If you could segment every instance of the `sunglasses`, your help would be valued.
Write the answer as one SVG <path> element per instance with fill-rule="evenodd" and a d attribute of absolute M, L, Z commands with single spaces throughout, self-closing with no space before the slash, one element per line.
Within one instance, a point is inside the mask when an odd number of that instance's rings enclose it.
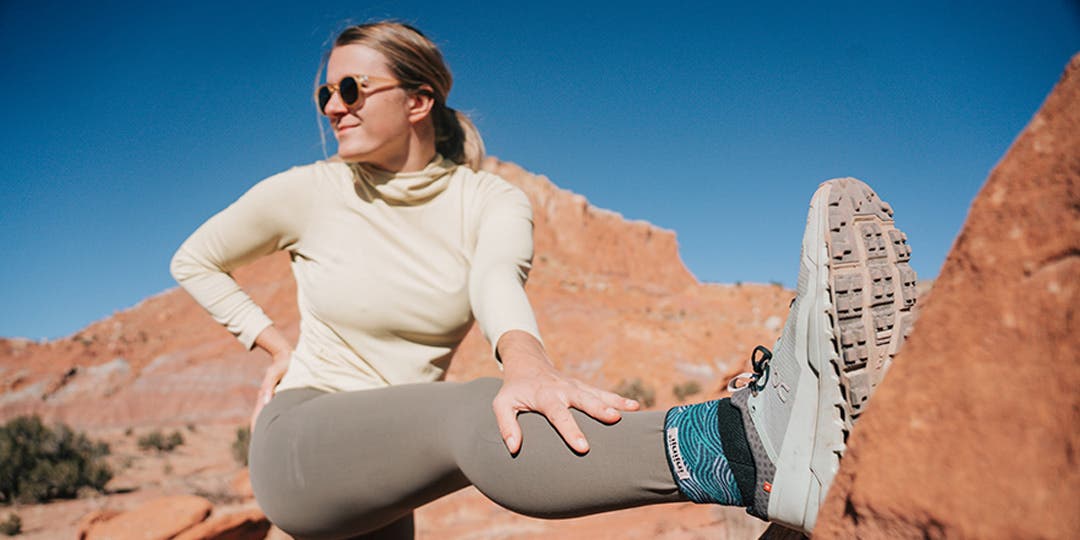
<path fill-rule="evenodd" d="M 363 106 L 366 96 L 376 92 L 401 86 L 397 80 L 387 78 L 364 75 L 348 75 L 335 84 L 329 83 L 319 86 L 315 92 L 315 101 L 320 113 L 326 115 L 325 108 L 335 92 L 339 93 L 344 104 L 351 108 L 359 108 Z M 381 81 L 392 85 L 381 88 L 368 88 L 369 83 L 377 83 Z"/>

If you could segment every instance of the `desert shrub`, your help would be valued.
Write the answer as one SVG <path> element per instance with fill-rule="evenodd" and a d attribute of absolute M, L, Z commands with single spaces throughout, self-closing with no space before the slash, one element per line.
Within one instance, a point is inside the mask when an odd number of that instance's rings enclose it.
<path fill-rule="evenodd" d="M 92 441 L 84 434 L 75 432 L 65 424 L 58 424 L 52 428 L 46 427 L 37 415 L 16 417 L 0 427 L 0 502 L 9 503 L 16 501 L 29 503 L 40 502 L 54 498 L 71 498 L 76 496 L 79 488 L 85 486 L 101 491 L 112 476 L 112 471 L 102 458 L 109 454 L 109 446 L 105 442 Z"/>
<path fill-rule="evenodd" d="M 240 464 L 244 466 L 248 466 L 248 453 L 250 441 L 250 428 L 246 426 L 237 428 L 236 437 L 232 445 L 232 453 L 235 460 Z"/>
<path fill-rule="evenodd" d="M 161 431 L 157 430 L 142 436 L 138 440 L 138 447 L 142 450 L 156 450 L 160 452 L 169 452 L 184 443 L 183 435 L 178 431 L 174 431 L 171 435 L 166 436 Z"/>
<path fill-rule="evenodd" d="M 637 401 L 645 407 L 651 407 L 655 402 L 655 393 L 652 387 L 648 386 L 637 377 L 629 381 L 623 379 L 613 391 L 620 395 Z"/>
<path fill-rule="evenodd" d="M 16 513 L 10 513 L 6 519 L 0 523 L 0 533 L 10 536 L 16 536 L 22 532 L 21 526 L 22 527 L 21 519 Z"/>
<path fill-rule="evenodd" d="M 175 431 L 171 434 L 170 434 L 166 441 L 167 446 L 171 449 L 181 445 L 184 443 L 184 439 L 182 435 L 179 431 Z"/>
<path fill-rule="evenodd" d="M 697 394 L 701 391 L 701 385 L 696 381 L 688 381 L 680 384 L 676 384 L 673 388 L 673 392 L 675 396 L 680 402 L 685 401 L 687 397 Z"/>

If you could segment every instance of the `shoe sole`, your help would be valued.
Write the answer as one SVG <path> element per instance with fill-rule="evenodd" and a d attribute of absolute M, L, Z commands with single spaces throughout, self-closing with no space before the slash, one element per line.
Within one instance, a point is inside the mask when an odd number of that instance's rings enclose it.
<path fill-rule="evenodd" d="M 799 387 L 817 390 L 798 393 L 785 441 L 800 441 L 804 444 L 786 444 L 779 461 L 768 512 L 770 519 L 811 532 L 820 506 L 836 472 L 854 422 L 858 419 L 912 326 L 916 296 L 914 271 L 909 267 L 910 251 L 904 234 L 895 227 L 891 209 L 869 186 L 852 177 L 824 182 L 813 196 L 803 242 L 803 263 L 812 269 L 809 275 L 807 301 L 795 315 L 805 322 L 805 358 L 810 369 L 800 373 Z"/>
<path fill-rule="evenodd" d="M 884 376 L 914 323 L 913 309 L 917 300 L 916 274 L 909 264 L 911 252 L 906 235 L 895 226 L 892 209 L 866 184 L 854 178 L 834 180 L 828 195 L 828 215 L 829 229 L 826 241 L 829 257 L 829 286 L 832 308 L 828 313 L 834 327 L 839 327 L 839 341 L 832 344 L 836 354 L 832 360 L 834 375 L 838 376 L 842 400 L 840 408 L 845 443 L 855 421 L 861 416 L 870 397 Z"/>

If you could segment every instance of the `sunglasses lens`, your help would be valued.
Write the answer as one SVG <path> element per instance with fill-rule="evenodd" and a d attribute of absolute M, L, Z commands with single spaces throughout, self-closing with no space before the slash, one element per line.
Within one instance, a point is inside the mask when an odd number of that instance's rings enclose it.
<path fill-rule="evenodd" d="M 320 112 L 325 113 L 326 106 L 332 96 L 331 90 L 325 85 L 319 87 L 317 95 L 318 103 L 318 107 Z"/>
<path fill-rule="evenodd" d="M 354 77 L 346 77 L 339 83 L 339 92 L 344 103 L 350 106 L 355 105 L 360 96 L 360 90 Z"/>

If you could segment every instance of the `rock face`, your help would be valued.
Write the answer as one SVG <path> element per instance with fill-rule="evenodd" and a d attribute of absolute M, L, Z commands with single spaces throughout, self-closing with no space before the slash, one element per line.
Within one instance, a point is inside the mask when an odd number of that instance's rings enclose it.
<path fill-rule="evenodd" d="M 211 502 L 201 497 L 185 495 L 158 498 L 130 511 L 118 514 L 108 519 L 92 521 L 86 533 L 80 532 L 79 537 L 86 540 L 164 539 L 171 538 L 201 522 L 211 513 L 213 506 Z"/>
<path fill-rule="evenodd" d="M 1080 57 L 1075 56 L 1047 100 L 992 173 L 979 194 L 912 333 L 853 436 L 815 531 L 815 538 L 1080 538 L 1080 469 L 1077 452 L 1080 447 L 1080 334 L 1076 310 L 1080 299 Z"/>
<path fill-rule="evenodd" d="M 164 539 L 187 540 L 260 540 L 266 537 L 272 525 L 258 508 L 251 508 L 220 516 L 210 516 L 214 505 L 208 500 L 198 496 L 180 495 L 156 498 L 126 512 L 112 511 L 95 511 L 81 517 L 76 536 L 80 540 L 151 540 Z"/>
<path fill-rule="evenodd" d="M 246 511 L 209 519 L 183 532 L 173 540 L 260 540 L 266 537 L 271 527 L 270 522 L 259 509 L 250 509 Z"/>

